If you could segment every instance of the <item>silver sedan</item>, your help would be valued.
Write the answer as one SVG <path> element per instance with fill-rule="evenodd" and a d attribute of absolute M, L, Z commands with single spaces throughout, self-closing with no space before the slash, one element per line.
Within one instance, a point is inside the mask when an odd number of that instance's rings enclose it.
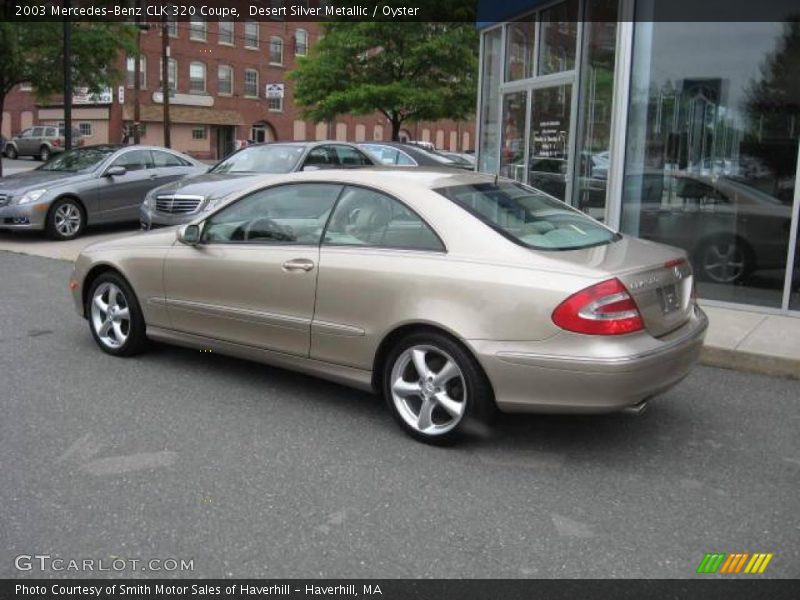
<path fill-rule="evenodd" d="M 164 148 L 145 146 L 99 145 L 63 152 L 37 169 L 0 178 L 0 229 L 29 230 L 43 230 L 55 240 L 68 240 L 78 237 L 88 225 L 138 220 L 140 205 L 149 190 L 180 178 L 205 172 L 208 167 L 189 156 Z"/>

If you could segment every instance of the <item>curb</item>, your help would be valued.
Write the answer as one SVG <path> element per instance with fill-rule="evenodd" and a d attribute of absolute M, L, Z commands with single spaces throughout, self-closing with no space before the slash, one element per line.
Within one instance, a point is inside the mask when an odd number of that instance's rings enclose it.
<path fill-rule="evenodd" d="M 786 377 L 800 380 L 800 358 L 796 359 L 758 354 L 705 345 L 702 350 L 700 358 L 700 364 L 709 366 L 774 376 Z"/>

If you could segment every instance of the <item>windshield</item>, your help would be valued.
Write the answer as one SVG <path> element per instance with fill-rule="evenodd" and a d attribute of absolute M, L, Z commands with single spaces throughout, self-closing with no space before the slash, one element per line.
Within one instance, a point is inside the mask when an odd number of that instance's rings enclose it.
<path fill-rule="evenodd" d="M 118 148 L 108 147 L 92 147 L 67 151 L 60 154 L 43 165 L 38 170 L 47 171 L 74 172 L 92 169 L 99 165 L 102 161 L 115 152 Z"/>
<path fill-rule="evenodd" d="M 567 206 L 562 202 L 536 189 L 518 183 L 500 182 L 464 185 L 441 188 L 434 190 L 467 210 L 504 235 L 521 244 L 532 248 L 546 250 L 571 250 L 606 244 L 620 238 L 617 234 L 580 212 Z"/>
<path fill-rule="evenodd" d="M 274 144 L 255 146 L 243 149 L 217 165 L 209 172 L 222 174 L 231 173 L 287 173 L 293 171 L 305 148 L 301 146 L 294 146 Z"/>

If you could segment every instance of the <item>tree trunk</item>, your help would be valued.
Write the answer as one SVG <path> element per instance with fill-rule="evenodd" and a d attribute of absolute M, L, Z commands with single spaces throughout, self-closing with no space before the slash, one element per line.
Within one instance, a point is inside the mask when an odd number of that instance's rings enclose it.
<path fill-rule="evenodd" d="M 394 143 L 399 141 L 399 137 L 402 121 L 395 115 L 391 116 L 392 135 L 391 139 Z"/>

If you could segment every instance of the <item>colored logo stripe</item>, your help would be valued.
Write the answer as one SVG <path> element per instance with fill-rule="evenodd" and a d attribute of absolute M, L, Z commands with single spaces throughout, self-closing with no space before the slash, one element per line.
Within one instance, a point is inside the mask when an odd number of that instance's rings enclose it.
<path fill-rule="evenodd" d="M 696 572 L 700 574 L 737 574 L 741 573 L 744 567 L 744 574 L 759 574 L 763 573 L 774 555 L 771 553 L 755 553 L 751 555 L 750 553 L 706 553 Z"/>
<path fill-rule="evenodd" d="M 706 553 L 703 559 L 697 569 L 697 573 L 716 573 L 726 555 L 725 553 Z"/>

